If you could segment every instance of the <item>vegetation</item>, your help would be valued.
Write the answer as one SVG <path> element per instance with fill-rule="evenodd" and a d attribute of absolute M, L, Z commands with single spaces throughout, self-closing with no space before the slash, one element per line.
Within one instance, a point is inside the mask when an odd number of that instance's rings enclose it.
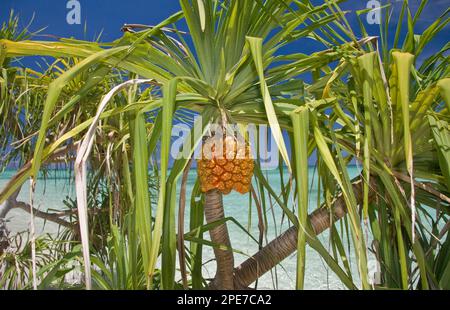
<path fill-rule="evenodd" d="M 446 12 L 419 34 L 415 26 L 428 1 L 423 0 L 414 15 L 405 0 L 395 34 L 389 33 L 390 7 L 385 8 L 379 37 L 369 37 L 362 23 L 358 32 L 351 29 L 338 0 L 315 6 L 308 1 L 280 0 L 250 1 L 180 0 L 181 10 L 155 26 L 136 31 L 126 26 L 124 35 L 116 41 L 108 43 L 72 40 L 42 41 L 28 40 L 26 31 L 19 34 L 14 18 L 0 32 L 0 63 L 1 152 L 7 155 L 2 163 L 4 168 L 13 160 L 19 160 L 21 167 L 0 193 L 1 212 L 19 206 L 32 214 L 58 222 L 64 229 L 55 237 L 32 238 L 25 246 L 12 247 L 0 256 L 2 287 L 26 288 L 55 286 L 68 287 L 64 277 L 80 263 L 84 266 L 82 288 L 119 289 L 165 289 L 192 288 L 245 289 L 293 253 L 297 253 L 296 289 L 304 288 L 306 247 L 313 248 L 348 289 L 450 289 L 450 166 L 450 78 L 447 43 L 438 53 L 427 55 L 425 50 L 450 21 Z M 260 215 L 259 251 L 239 266 L 234 266 L 233 253 L 238 252 L 225 232 L 229 223 L 235 219 L 224 216 L 221 191 L 213 190 L 204 193 L 198 179 L 189 199 L 190 231 L 184 232 L 184 224 L 187 173 L 191 166 L 191 158 L 176 159 L 170 170 L 168 161 L 173 123 L 180 121 L 193 125 L 193 115 L 202 115 L 202 131 L 205 135 L 210 124 L 269 124 L 280 154 L 281 193 L 274 189 L 262 170 L 259 158 L 255 159 L 253 183 L 248 195 Z M 67 162 L 73 169 L 77 200 L 67 202 L 67 209 L 59 213 L 40 212 L 33 207 L 33 191 L 42 174 L 52 163 Z M 274 201 L 291 227 L 270 242 L 266 242 L 269 201 Z M 283 47 L 306 38 L 313 39 L 325 48 L 312 54 L 283 54 Z M 320 197 L 315 211 L 309 214 L 310 175 L 307 168 L 309 158 L 316 158 L 317 179 Z M 204 247 L 214 247 L 218 269 L 215 280 L 204 279 L 202 273 Z M 14 59 L 39 55 L 53 60 L 43 72 L 19 68 Z M 378 281 L 368 278 L 368 252 L 375 256 L 381 267 Z M 32 195 L 29 203 L 17 202 L 17 194 L 29 178 Z M 347 168 L 352 162 L 360 165 L 360 174 L 352 179 Z M 330 229 L 329 244 L 324 244 L 316 235 Z M 193 135 L 189 150 L 190 158 L 201 138 Z M 10 256 L 15 250 L 23 268 L 11 263 Z M 356 272 L 349 265 L 351 252 L 356 256 Z M 188 34 L 177 30 L 181 22 L 187 23 Z M 180 269 L 177 277 L 177 251 Z M 205 237 L 208 230 L 212 241 Z"/>

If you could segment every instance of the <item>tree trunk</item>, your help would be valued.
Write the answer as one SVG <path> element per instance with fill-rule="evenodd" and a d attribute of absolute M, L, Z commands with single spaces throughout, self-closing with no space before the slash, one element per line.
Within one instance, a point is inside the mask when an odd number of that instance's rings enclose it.
<path fill-rule="evenodd" d="M 233 275 L 234 263 L 234 259 L 232 251 L 214 247 L 214 252 L 217 266 L 216 275 L 210 286 L 211 289 L 228 290 L 234 289 Z M 206 220 L 208 224 L 215 222 L 224 218 L 224 214 L 222 194 L 217 190 L 210 190 L 205 195 L 205 205 L 204 207 Z M 231 248 L 230 240 L 226 223 L 220 224 L 222 225 L 217 226 L 209 231 L 211 240 L 214 244 Z"/>
<path fill-rule="evenodd" d="M 234 270 L 234 285 L 235 289 L 246 289 L 260 277 L 297 250 L 297 242 L 298 232 L 297 228 L 293 226 L 268 244 L 254 255 L 245 261 Z M 331 227 L 331 223 L 339 220 L 345 216 L 346 212 L 346 208 L 345 201 L 342 195 L 337 197 L 333 204 L 332 210 L 333 214 L 333 218 L 331 218 L 331 213 L 329 209 L 325 207 L 321 207 L 309 215 L 309 220 L 313 229 L 317 235 Z M 362 201 L 363 197 L 362 187 L 363 183 L 359 181 L 352 184 L 357 201 Z M 369 199 L 375 198 L 374 184 L 371 184 L 372 187 Z"/>
<path fill-rule="evenodd" d="M 2 217 L 1 219 L 0 217 L 0 257 L 9 246 L 9 244 L 8 237 L 9 233 L 6 227 L 6 224 Z"/>
<path fill-rule="evenodd" d="M 6 226 L 6 222 L 5 219 L 10 210 L 14 208 L 17 202 L 16 200 L 19 194 L 20 190 L 20 188 L 15 192 L 7 199 L 1 204 L 0 205 L 0 255 L 2 255 L 4 251 L 8 248 L 9 244 L 8 237 L 9 233 Z"/>
<path fill-rule="evenodd" d="M 19 208 L 31 214 L 31 206 L 26 203 L 21 201 L 17 201 L 17 198 L 21 190 L 20 186 L 16 191 L 1 204 L 0 205 L 0 256 L 9 245 L 8 238 L 8 232 L 5 219 L 7 215 L 11 210 L 15 208 Z M 51 221 L 59 225 L 69 228 L 74 228 L 73 224 L 62 219 L 66 214 L 64 213 L 49 213 L 41 211 L 37 209 L 33 208 L 33 212 L 36 217 L 42 218 L 46 220 Z"/>

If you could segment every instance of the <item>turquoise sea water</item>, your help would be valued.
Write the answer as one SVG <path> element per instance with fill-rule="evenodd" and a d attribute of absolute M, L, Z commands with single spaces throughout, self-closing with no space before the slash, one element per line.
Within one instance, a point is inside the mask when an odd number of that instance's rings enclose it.
<path fill-rule="evenodd" d="M 65 171 L 54 171 L 46 180 L 40 179 L 37 184 L 35 200 L 35 206 L 43 211 L 59 210 L 65 207 L 62 202 L 65 197 L 75 197 L 75 191 L 73 182 Z M 305 289 L 344 289 L 344 287 L 316 252 L 308 246 L 307 253 Z M 251 234 L 257 239 L 259 235 L 257 211 L 254 204 L 250 211 L 251 222 L 249 226 L 249 200 L 248 195 L 243 195 L 233 192 L 223 198 L 226 216 L 233 217 L 245 227 L 250 227 Z M 258 285 L 259 289 L 291 289 L 295 288 L 296 260 L 296 254 L 293 254 L 278 267 L 276 273 L 268 273 L 261 278 Z M 235 260 L 236 266 L 257 251 L 258 245 L 243 231 L 233 223 L 229 223 L 228 227 L 233 248 L 246 254 L 235 254 Z M 275 202 L 267 200 L 268 235 L 267 240 L 269 241 L 288 228 L 286 219 L 282 220 L 282 210 Z M 27 230 L 30 222 L 30 215 L 21 210 L 12 210 L 8 215 L 8 229 L 12 232 L 17 232 Z M 35 219 L 38 234 L 57 232 L 57 225 L 40 219 Z M 310 212 L 317 207 L 317 187 L 314 181 L 314 168 L 310 167 L 310 179 L 311 183 L 310 200 Z M 278 192 L 280 188 L 279 171 L 275 170 L 265 172 L 272 187 Z M 213 278 L 215 269 L 215 262 L 211 262 L 205 265 L 203 273 L 206 278 Z M 7 171 L 0 175 L 0 190 L 4 187 L 15 171 Z M 29 202 L 29 184 L 25 183 L 18 199 L 24 201 Z M 196 171 L 192 170 L 187 185 L 187 197 L 190 197 L 190 193 L 194 185 Z M 328 247 L 328 232 L 324 232 L 319 238 L 327 249 Z M 204 251 L 205 261 L 213 257 L 212 249 L 205 247 Z M 357 167 L 349 167 L 350 176 L 355 176 L 358 172 Z M 356 273 L 356 267 L 354 261 L 354 253 L 350 253 L 351 264 Z M 189 209 L 187 205 L 186 216 L 186 232 L 188 228 Z M 288 206 L 292 207 L 293 202 Z"/>

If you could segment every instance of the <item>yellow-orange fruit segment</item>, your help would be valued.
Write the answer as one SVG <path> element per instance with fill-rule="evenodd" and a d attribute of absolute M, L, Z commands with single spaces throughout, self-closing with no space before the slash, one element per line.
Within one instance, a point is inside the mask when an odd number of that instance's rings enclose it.
<path fill-rule="evenodd" d="M 197 161 L 197 170 L 200 182 L 202 192 L 207 192 L 211 190 L 217 189 L 224 194 L 229 194 L 233 189 L 242 194 L 249 192 L 254 168 L 254 162 L 250 155 L 250 146 L 246 143 L 239 143 L 233 136 L 227 136 L 222 139 L 210 138 L 203 144 L 202 153 L 202 158 Z"/>

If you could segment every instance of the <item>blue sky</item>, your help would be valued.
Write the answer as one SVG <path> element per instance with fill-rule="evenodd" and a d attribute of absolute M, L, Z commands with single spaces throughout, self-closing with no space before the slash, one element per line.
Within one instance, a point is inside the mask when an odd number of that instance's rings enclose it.
<path fill-rule="evenodd" d="M 125 23 L 139 23 L 151 25 L 155 25 L 165 18 L 180 10 L 179 0 L 78 0 L 81 6 L 81 25 L 69 25 L 65 19 L 70 10 L 65 7 L 70 0 L 0 0 L 0 23 L 6 21 L 12 8 L 20 15 L 22 25 L 25 26 L 33 19 L 31 30 L 36 30 L 46 27 L 42 34 L 60 37 L 73 37 L 79 39 L 92 40 L 102 33 L 102 41 L 111 41 L 119 38 L 122 34 L 120 30 Z M 420 33 L 449 8 L 449 0 L 430 0 L 416 26 L 416 30 Z M 343 10 L 348 11 L 347 15 L 351 25 L 354 29 L 358 29 L 355 12 L 366 8 L 368 2 L 374 0 L 349 0 L 342 5 Z M 311 40 L 303 40 L 283 49 L 285 53 L 295 52 L 310 53 L 322 47 Z M 432 54 L 441 49 L 450 36 L 449 26 L 447 26 L 430 46 L 425 50 L 424 56 Z M 396 28 L 402 0 L 391 0 L 393 10 L 390 31 L 394 32 Z M 362 19 L 366 28 L 370 35 L 378 35 L 379 25 L 368 25 L 365 15 Z M 420 0 L 409 0 L 413 13 L 417 10 Z M 35 39 L 47 40 L 50 38 L 41 36 Z M 323 3 L 323 0 L 312 0 L 313 3 Z M 382 0 L 382 5 L 388 0 Z"/>
<path fill-rule="evenodd" d="M 62 37 L 74 37 L 78 39 L 94 39 L 102 32 L 103 41 L 111 41 L 121 36 L 120 28 L 126 23 L 140 23 L 153 25 L 180 9 L 179 0 L 78 0 L 81 5 L 81 25 L 69 25 L 66 21 L 66 16 L 69 11 L 66 7 L 69 0 L 1 0 L 0 9 L 0 22 L 6 21 L 11 8 L 21 15 L 21 21 L 24 26 L 34 17 L 31 29 L 35 30 L 46 27 L 43 33 Z M 417 26 L 418 31 L 422 31 L 428 25 L 434 21 L 449 7 L 449 0 L 430 0 Z M 351 25 L 356 27 L 355 11 L 365 9 L 370 0 L 349 0 L 341 6 L 344 10 L 349 11 L 348 15 Z M 289 51 L 308 53 L 319 47 L 310 41 L 291 46 Z M 437 40 L 435 45 L 436 49 L 447 42 L 449 35 L 449 26 Z M 395 21 L 398 16 L 402 0 L 391 0 L 394 11 L 391 19 Z M 378 25 L 369 25 L 363 17 L 366 27 L 370 34 L 374 35 L 378 34 Z M 417 8 L 420 0 L 409 0 L 413 13 Z M 432 47 L 426 52 L 431 54 L 436 50 Z M 312 0 L 313 3 L 322 3 L 322 0 Z M 392 27 L 396 26 L 396 22 L 392 22 Z M 387 0 L 382 0 L 381 3 L 386 3 Z"/>

